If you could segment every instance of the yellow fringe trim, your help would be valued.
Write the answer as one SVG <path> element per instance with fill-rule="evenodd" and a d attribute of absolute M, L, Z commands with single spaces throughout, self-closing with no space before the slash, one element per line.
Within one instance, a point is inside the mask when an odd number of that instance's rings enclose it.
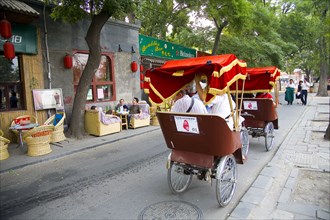
<path fill-rule="evenodd" d="M 184 70 L 180 70 L 175 72 L 171 75 L 174 76 L 183 76 L 184 72 Z"/>

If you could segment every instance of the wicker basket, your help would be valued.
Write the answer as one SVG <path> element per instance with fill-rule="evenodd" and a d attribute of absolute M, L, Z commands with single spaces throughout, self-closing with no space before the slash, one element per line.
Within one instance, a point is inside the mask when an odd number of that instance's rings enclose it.
<path fill-rule="evenodd" d="M 151 125 L 155 126 L 159 126 L 159 124 L 158 119 L 156 115 L 157 107 L 150 107 L 151 124 Z"/>
<path fill-rule="evenodd" d="M 9 158 L 10 155 L 9 154 L 8 149 L 7 151 L 8 145 L 10 142 L 9 140 L 3 137 L 2 138 L 3 132 L 4 131 L 0 130 L 0 160 L 4 160 L 8 158 Z"/>
<path fill-rule="evenodd" d="M 53 151 L 50 147 L 50 142 L 54 127 L 53 125 L 41 125 L 43 126 L 36 127 L 26 133 L 23 138 L 26 143 L 27 143 L 28 149 L 27 155 L 32 156 L 39 156 L 47 154 Z"/>
<path fill-rule="evenodd" d="M 56 113 L 58 114 L 62 114 L 62 117 L 60 121 L 55 125 L 54 130 L 52 134 L 50 142 L 53 143 L 62 141 L 66 139 L 65 135 L 64 134 L 64 124 L 65 116 L 66 116 L 64 112 L 60 112 L 62 113 Z M 52 125 L 54 123 L 55 115 L 53 115 L 43 124 L 48 125 Z"/>

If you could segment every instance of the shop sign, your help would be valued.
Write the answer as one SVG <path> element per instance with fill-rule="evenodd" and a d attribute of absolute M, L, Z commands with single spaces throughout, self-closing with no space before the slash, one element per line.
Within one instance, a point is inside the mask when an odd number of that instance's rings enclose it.
<path fill-rule="evenodd" d="M 150 37 L 139 34 L 139 39 L 140 55 L 142 56 L 146 56 L 162 58 L 169 59 L 182 59 L 187 58 L 196 57 L 196 50 L 175 44 L 165 41 Z"/>
<path fill-rule="evenodd" d="M 37 54 L 37 40 L 36 27 L 32 26 L 33 25 L 12 24 L 12 37 L 8 40 L 11 41 L 14 45 L 15 49 L 15 53 L 33 54 Z M 0 41 L 0 51 L 3 51 L 3 45 L 6 41 L 7 40 L 1 38 Z"/>

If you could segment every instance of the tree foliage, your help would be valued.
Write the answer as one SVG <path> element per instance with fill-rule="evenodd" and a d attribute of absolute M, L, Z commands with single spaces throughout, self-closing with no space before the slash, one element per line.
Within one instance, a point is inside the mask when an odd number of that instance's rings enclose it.
<path fill-rule="evenodd" d="M 76 138 L 82 133 L 83 125 L 80 119 L 83 118 L 83 111 L 89 84 L 100 61 L 101 50 L 100 45 L 100 32 L 107 19 L 111 17 L 123 20 L 127 15 L 130 20 L 139 19 L 142 26 L 140 33 L 149 36 L 154 37 L 215 54 L 232 53 L 245 60 L 249 66 L 265 66 L 274 65 L 291 73 L 296 68 L 302 68 L 307 75 L 321 76 L 326 82 L 329 72 L 329 52 L 330 42 L 329 0 L 279 0 L 275 1 L 265 0 L 207 0 L 203 1 L 189 0 L 141 0 L 135 3 L 131 0 L 53 0 L 56 6 L 52 15 L 54 19 L 61 19 L 67 22 L 75 23 L 83 19 L 89 18 L 91 22 L 85 39 L 90 49 L 90 54 L 87 64 L 80 81 L 74 103 L 70 130 Z M 323 82 L 322 87 L 322 92 L 326 86 Z"/>
<path fill-rule="evenodd" d="M 138 6 L 136 13 L 136 17 L 142 21 L 140 33 L 149 36 L 154 37 L 165 40 L 167 39 L 167 33 L 169 28 L 172 28 L 172 34 L 179 33 L 185 29 L 189 20 L 188 14 L 189 12 L 188 6 L 186 4 L 178 2 L 178 3 L 172 0 L 160 0 L 162 1 L 154 0 L 142 0 Z"/>
<path fill-rule="evenodd" d="M 101 57 L 100 34 L 104 25 L 110 17 L 122 19 L 134 9 L 134 5 L 132 0 L 60 0 L 56 0 L 56 6 L 53 11 L 52 16 L 55 19 L 61 19 L 66 22 L 75 23 L 88 18 L 90 22 L 85 38 L 87 44 L 89 49 L 89 55 L 85 69 L 84 69 L 78 84 L 74 101 L 72 113 L 68 134 L 69 135 L 75 138 L 80 138 L 85 134 L 84 127 L 84 112 L 88 90 L 93 77 L 100 63 Z"/>
<path fill-rule="evenodd" d="M 176 43 L 214 54 L 233 53 L 248 62 L 248 66 L 261 66 L 274 65 L 291 74 L 295 68 L 301 68 L 307 76 L 320 76 L 323 70 L 325 82 L 328 76 L 329 68 L 329 15 L 328 10 L 330 4 L 328 0 L 279 0 L 275 1 L 263 0 L 207 0 L 203 1 L 183 0 L 172 1 L 168 0 L 141 0 L 148 3 L 150 11 L 157 11 L 163 2 L 175 2 L 178 8 L 184 9 L 183 18 L 188 12 L 190 17 L 194 17 L 193 21 L 189 22 L 185 19 L 178 21 L 178 26 L 169 33 L 168 29 L 169 19 L 179 15 L 173 4 L 165 14 L 159 13 L 141 13 L 139 18 L 148 28 L 154 37 L 161 36 L 161 39 L 169 40 Z M 168 25 L 160 32 L 156 26 L 149 21 L 164 22 Z M 214 24 L 205 25 L 210 22 Z M 142 32 L 147 35 L 147 32 Z"/>

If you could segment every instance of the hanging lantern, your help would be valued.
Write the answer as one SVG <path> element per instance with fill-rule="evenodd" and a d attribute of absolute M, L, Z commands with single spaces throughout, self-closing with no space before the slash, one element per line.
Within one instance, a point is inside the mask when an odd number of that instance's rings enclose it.
<path fill-rule="evenodd" d="M 144 79 L 144 74 L 142 73 L 140 73 L 140 80 L 143 81 Z"/>
<path fill-rule="evenodd" d="M 144 67 L 141 63 L 140 65 L 140 72 L 143 72 L 144 71 Z"/>
<path fill-rule="evenodd" d="M 64 58 L 64 64 L 65 68 L 70 69 L 72 68 L 73 64 L 72 58 L 68 53 Z"/>
<path fill-rule="evenodd" d="M 13 43 L 12 43 L 8 41 L 7 41 L 3 44 L 4 56 L 9 60 L 13 60 L 11 59 L 15 58 L 15 49 Z"/>
<path fill-rule="evenodd" d="M 137 62 L 133 61 L 131 64 L 131 68 L 132 72 L 136 72 L 138 68 Z"/>
<path fill-rule="evenodd" d="M 144 82 L 140 82 L 140 88 L 143 89 L 144 87 Z"/>
<path fill-rule="evenodd" d="M 0 21 L 0 33 L 3 38 L 8 39 L 12 36 L 12 34 L 11 23 L 9 22 L 5 19 L 4 19 Z"/>

